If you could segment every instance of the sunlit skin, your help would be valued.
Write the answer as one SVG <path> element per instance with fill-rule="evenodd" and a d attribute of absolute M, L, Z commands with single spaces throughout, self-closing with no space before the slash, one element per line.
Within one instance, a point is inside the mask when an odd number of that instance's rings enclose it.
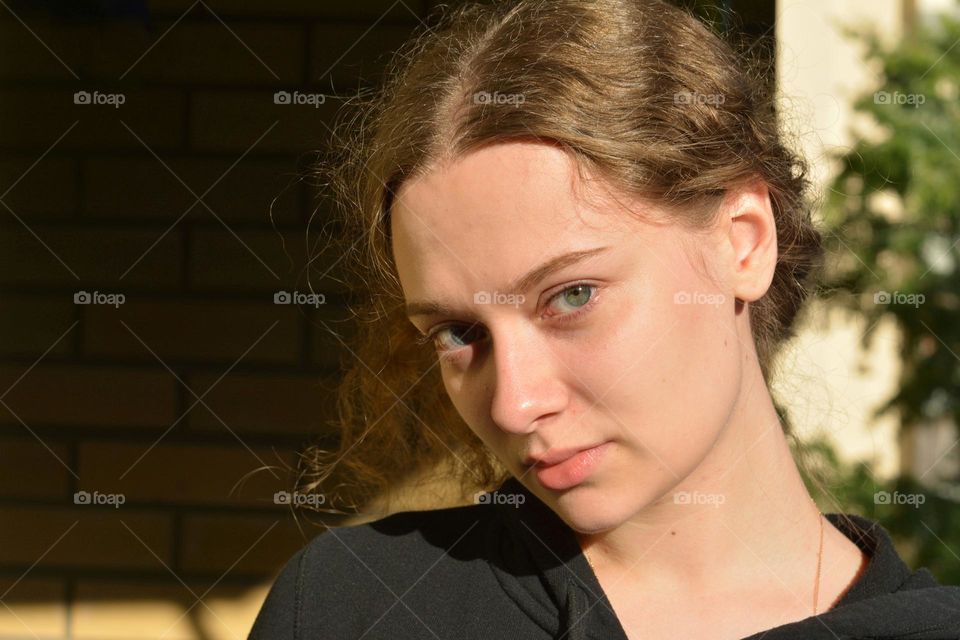
<path fill-rule="evenodd" d="M 445 389 L 463 419 L 507 468 L 574 530 L 629 636 L 737 638 L 811 615 L 820 527 L 818 513 L 797 471 L 757 361 L 747 309 L 769 289 L 777 258 L 776 231 L 766 186 L 758 180 L 729 195 L 710 230 L 694 231 L 676 223 L 664 209 L 614 191 L 602 180 L 581 181 L 571 158 L 558 147 L 530 142 L 494 144 L 436 166 L 402 186 L 392 208 L 393 252 L 412 323 L 436 345 Z M 590 476 L 575 487 L 558 491 L 542 486 L 524 458 L 553 449 L 583 448 L 610 442 Z M 865 558 L 847 538 L 825 521 L 819 612 L 824 610 L 850 585 Z M 598 250 L 514 291 L 510 284 L 555 256 Z M 476 292 L 523 295 L 489 304 L 474 303 Z M 427 301 L 439 303 L 440 311 L 420 313 Z"/>

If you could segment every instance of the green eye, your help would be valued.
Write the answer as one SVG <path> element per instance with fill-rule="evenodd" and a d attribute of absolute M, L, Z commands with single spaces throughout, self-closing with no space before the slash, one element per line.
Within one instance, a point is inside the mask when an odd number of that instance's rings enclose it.
<path fill-rule="evenodd" d="M 549 302 L 549 307 L 559 303 L 568 307 L 547 317 L 554 318 L 557 323 L 564 323 L 574 321 L 595 305 L 596 292 L 600 288 L 596 285 L 581 282 L 570 286 L 554 295 Z M 483 327 L 477 323 L 471 325 L 451 324 L 439 326 L 425 336 L 417 339 L 418 344 L 433 342 L 438 352 L 454 352 L 465 347 L 483 338 Z"/>
<path fill-rule="evenodd" d="M 570 304 L 575 308 L 580 308 L 589 302 L 592 296 L 593 288 L 589 285 L 583 284 L 579 284 L 565 290 L 558 295 L 558 298 Z"/>

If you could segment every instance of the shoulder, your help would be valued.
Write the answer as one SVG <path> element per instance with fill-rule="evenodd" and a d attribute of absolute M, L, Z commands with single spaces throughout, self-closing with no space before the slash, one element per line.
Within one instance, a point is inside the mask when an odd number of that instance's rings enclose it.
<path fill-rule="evenodd" d="M 496 517 L 494 509 L 487 505 L 471 505 L 430 511 L 400 512 L 377 521 L 349 527 L 329 528 L 317 535 L 286 562 L 271 588 L 251 631 L 250 640 L 307 637 L 305 630 L 317 623 L 317 618 L 335 611 L 337 618 L 324 621 L 324 626 L 350 624 L 343 616 L 348 610 L 355 619 L 367 618 L 374 611 L 382 612 L 429 574 L 430 580 L 423 582 L 435 590 L 455 589 L 477 573 L 479 564 L 485 563 L 488 528 Z M 344 628 L 343 633 L 353 632 Z"/>
<path fill-rule="evenodd" d="M 494 514 L 491 509 L 481 506 L 465 506 L 431 511 L 400 512 L 377 521 L 355 526 L 330 529 L 314 538 L 306 547 L 302 561 L 306 573 L 321 573 L 327 576 L 348 575 L 355 579 L 358 571 L 365 570 L 367 574 L 375 574 L 389 586 L 401 586 L 405 578 L 421 575 L 424 570 L 445 556 L 458 560 L 483 554 L 484 532 Z"/>

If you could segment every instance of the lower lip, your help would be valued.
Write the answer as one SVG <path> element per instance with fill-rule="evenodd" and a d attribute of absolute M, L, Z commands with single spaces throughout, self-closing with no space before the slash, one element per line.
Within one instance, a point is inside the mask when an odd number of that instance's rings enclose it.
<path fill-rule="evenodd" d="M 599 462 L 611 443 L 607 442 L 593 448 L 581 451 L 567 459 L 555 464 L 547 466 L 535 465 L 533 468 L 540 484 L 550 490 L 559 491 L 571 488 L 583 482 L 590 474 Z"/>

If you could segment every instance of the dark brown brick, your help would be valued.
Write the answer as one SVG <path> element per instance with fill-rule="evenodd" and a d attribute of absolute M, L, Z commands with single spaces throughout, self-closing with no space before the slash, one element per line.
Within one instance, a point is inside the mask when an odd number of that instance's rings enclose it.
<path fill-rule="evenodd" d="M 369 83 L 381 80 L 381 72 L 391 53 L 400 47 L 412 34 L 411 28 L 385 25 L 378 25 L 372 29 L 367 25 L 346 26 L 321 23 L 315 26 L 311 34 L 313 51 L 309 76 L 311 82 L 320 82 L 325 85 L 333 78 L 338 86 L 350 79 L 361 78 Z"/>
<path fill-rule="evenodd" d="M 310 532 L 319 533 L 309 522 L 301 522 L 304 533 L 300 529 L 289 511 L 281 511 L 274 517 L 238 515 L 188 516 L 184 518 L 180 558 L 184 570 L 191 572 L 218 572 L 232 566 L 234 572 L 270 574 L 274 572 L 300 548 L 307 544 Z"/>
<path fill-rule="evenodd" d="M 171 444 L 162 441 L 158 444 L 82 443 L 80 455 L 80 487 L 96 489 L 104 493 L 124 493 L 129 503 L 187 504 L 274 507 L 274 492 L 289 489 L 293 481 L 287 469 L 294 461 L 293 452 L 279 448 L 251 448 L 253 454 L 238 441 L 232 446 Z"/>
<path fill-rule="evenodd" d="M 22 356 L 39 356 L 49 350 L 49 354 L 62 355 L 71 352 L 76 336 L 76 328 L 69 330 L 77 315 L 72 299 L 65 296 L 40 296 L 7 293 L 0 296 L 0 354 Z"/>
<path fill-rule="evenodd" d="M 289 153 L 293 156 L 323 148 L 329 137 L 328 131 L 335 113 L 341 105 L 336 99 L 328 99 L 317 107 L 304 104 L 274 104 L 274 91 L 203 91 L 192 95 L 190 119 L 190 145 L 191 149 L 241 153 L 260 139 L 256 147 L 257 151 L 280 151 Z M 291 94 L 298 87 L 285 87 Z"/>
<path fill-rule="evenodd" d="M 139 80 L 200 83 L 297 83 L 302 79 L 304 35 L 302 28 L 295 24 L 278 25 L 261 22 L 223 25 L 217 20 L 206 20 L 209 14 L 199 5 L 194 13 L 168 31 L 169 23 L 158 23 L 158 34 L 167 33 L 161 39 L 153 39 L 157 44 L 137 62 L 131 58 L 127 80 Z M 202 23 L 191 19 L 193 16 L 203 19 Z"/>
<path fill-rule="evenodd" d="M 83 205 L 84 214 L 95 217 L 121 217 L 127 219 L 161 219 L 173 221 L 180 218 L 196 201 L 195 193 L 221 218 L 227 221 L 240 220 L 272 224 L 270 207 L 273 201 L 273 223 L 290 223 L 300 219 L 302 185 L 296 181 L 296 167 L 292 161 L 280 161 L 247 156 L 235 164 L 237 158 L 230 156 L 213 159 L 185 157 L 168 157 L 163 160 L 176 176 L 150 155 L 115 158 L 92 158 L 85 163 L 85 201 Z M 199 201 L 183 218 L 184 222 L 196 220 L 211 221 L 217 218 Z M 215 183 L 211 192 L 202 196 Z"/>
<path fill-rule="evenodd" d="M 75 365 L 46 364 L 42 362 L 23 375 L 29 367 L 6 365 L 0 368 L 0 383 L 3 389 L 7 389 L 22 376 L 6 397 L 5 402 L 28 426 L 155 427 L 167 427 L 176 419 L 176 380 L 166 371 L 108 367 L 91 367 Z M 5 408 L 0 408 L 0 422 L 16 426 L 22 424 Z"/>
<path fill-rule="evenodd" d="M 166 288 L 179 283 L 181 276 L 181 235 L 176 228 L 165 234 L 166 227 L 137 229 L 81 227 L 56 223 L 28 223 L 29 230 L 17 222 L 0 226 L 0 243 L 3 247 L 0 257 L 0 282 L 6 284 L 63 285 L 74 291 L 89 290 L 98 287 L 111 292 L 122 292 L 125 286 L 148 285 Z"/>
<path fill-rule="evenodd" d="M 71 81 L 79 77 L 85 80 L 104 79 L 115 81 L 129 65 L 147 49 L 156 37 L 132 21 L 86 25 L 51 21 L 43 14 L 23 15 L 30 26 L 29 32 L 19 21 L 7 20 L 0 22 L 0 36 L 4 45 L 4 58 L 0 68 L 0 75 L 6 79 L 34 81 L 38 78 Z"/>
<path fill-rule="evenodd" d="M 33 80 L 37 78 L 72 80 L 73 76 L 36 38 L 47 44 L 71 70 L 86 81 L 116 82 L 122 77 L 128 81 L 232 83 L 297 82 L 302 78 L 304 35 L 300 25 L 242 24 L 234 24 L 228 29 L 199 8 L 194 14 L 201 21 L 191 20 L 190 16 L 173 26 L 173 21 L 158 21 L 151 31 L 134 21 L 104 22 L 93 25 L 57 23 L 35 21 L 32 28 L 37 38 L 15 21 L 0 21 L 0 37 L 4 43 L 5 55 L 0 73 L 4 78 Z"/>
<path fill-rule="evenodd" d="M 81 86 L 65 86 L 58 88 L 0 89 L 0 146 L 42 153 L 70 129 L 55 148 L 62 150 L 120 149 L 144 150 L 143 143 L 157 151 L 182 146 L 185 107 L 183 91 L 176 89 L 130 89 L 126 87 L 111 87 L 85 83 Z M 74 93 L 79 90 L 109 94 L 122 91 L 125 102 L 117 108 L 104 104 L 74 104 Z"/>
<path fill-rule="evenodd" d="M 47 155 L 40 160 L 36 154 L 19 154 L 0 161 L 0 195 L 10 190 L 2 199 L 16 214 L 27 221 L 36 217 L 64 218 L 72 216 L 76 212 L 78 195 L 76 162 L 71 159 Z M 5 208 L 0 207 L 5 218 L 11 215 Z"/>
<path fill-rule="evenodd" d="M 256 303 L 192 300 L 146 300 L 132 299 L 116 309 L 105 305 L 84 306 L 84 333 L 83 350 L 86 355 L 133 358 L 155 363 L 157 356 L 164 362 L 189 361 L 226 362 L 230 364 L 242 358 L 242 363 L 296 363 L 301 357 L 304 316 L 291 306 L 274 305 L 269 299 Z"/>
<path fill-rule="evenodd" d="M 416 21 L 416 15 L 422 8 L 423 0 L 405 0 L 401 3 L 394 0 L 355 0 L 351 2 L 318 2 L 314 0 L 287 0 L 283 3 L 270 0 L 205 0 L 206 4 L 220 16 L 266 16 L 369 19 L 373 21 L 382 16 L 386 19 Z M 148 0 L 152 10 L 180 14 L 192 6 L 194 0 Z"/>
<path fill-rule="evenodd" d="M 193 249 L 190 261 L 191 283 L 201 289 L 259 291 L 270 294 L 265 298 L 272 301 L 274 293 L 281 291 L 297 291 L 309 295 L 310 289 L 306 286 L 304 270 L 307 265 L 308 242 L 302 232 L 246 231 L 236 232 L 240 240 L 225 229 L 204 229 L 195 229 L 190 241 Z M 335 280 L 343 275 L 333 249 L 325 251 L 312 250 L 320 255 L 311 266 L 313 291 L 328 297 L 341 291 L 344 286 Z M 325 277 L 320 277 L 331 266 L 333 267 Z M 301 282 L 301 286 L 293 286 L 296 279 Z"/>
<path fill-rule="evenodd" d="M 58 508 L 46 507 L 0 507 L 0 522 L 17 522 L 17 526 L 0 526 L 0 563 L 29 567 L 35 562 L 41 567 L 138 568 L 164 570 L 154 554 L 169 564 L 171 556 L 171 525 L 167 516 L 129 509 L 124 505 L 117 508 L 87 505 L 74 507 L 71 496 L 70 507 Z"/>
<path fill-rule="evenodd" d="M 71 475 L 70 459 L 67 447 L 53 442 L 42 442 L 32 437 L 16 438 L 3 437 L 0 441 L 0 495 L 6 497 L 67 499 Z"/>
<path fill-rule="evenodd" d="M 216 416 L 202 406 L 196 407 L 189 416 L 191 428 L 226 431 L 220 419 L 237 433 L 268 433 L 301 434 L 329 432 L 324 420 L 332 417 L 335 408 L 332 393 L 336 380 L 318 375 L 244 374 L 232 372 L 216 384 L 204 400 Z M 214 383 L 218 377 L 211 374 L 193 374 L 186 381 L 199 396 Z"/>
<path fill-rule="evenodd" d="M 3 57 L 0 61 L 0 77 L 9 80 L 33 80 L 38 78 L 70 81 L 79 76 L 77 61 L 64 59 L 64 41 L 70 33 L 69 29 L 57 28 L 44 21 L 33 19 L 29 16 L 30 29 L 39 37 L 35 37 L 19 22 L 12 19 L 0 20 L 0 40 L 3 44 Z M 47 47 L 53 50 L 63 63 L 48 51 Z"/>

